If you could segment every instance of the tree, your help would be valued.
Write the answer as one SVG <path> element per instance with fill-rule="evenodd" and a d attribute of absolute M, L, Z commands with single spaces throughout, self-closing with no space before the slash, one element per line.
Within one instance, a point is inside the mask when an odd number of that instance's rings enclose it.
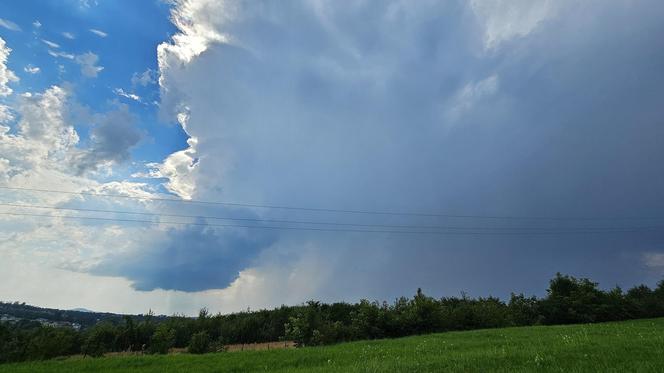
<path fill-rule="evenodd" d="M 365 299 L 362 299 L 358 305 L 357 309 L 351 312 L 351 335 L 353 339 L 370 339 L 385 338 L 385 332 L 383 318 L 383 313 L 377 302 L 372 303 Z"/>
<path fill-rule="evenodd" d="M 550 281 L 550 285 L 547 291 L 548 295 L 541 303 L 542 311 L 545 324 L 562 324 L 595 322 L 597 319 L 597 306 L 601 304 L 602 298 L 602 293 L 597 287 L 598 284 L 584 278 L 580 279 L 570 276 L 564 275 L 557 273 L 555 277 Z"/>
<path fill-rule="evenodd" d="M 154 316 L 152 310 L 149 310 L 143 321 L 139 323 L 136 329 L 136 345 L 135 350 L 139 350 L 144 351 L 149 347 L 150 341 L 156 329 L 156 325 L 153 320 Z"/>
<path fill-rule="evenodd" d="M 112 351 L 116 340 L 117 334 L 116 328 L 111 323 L 105 322 L 100 322 L 89 330 L 82 349 L 85 354 L 94 357 L 100 357 L 106 352 Z"/>
<path fill-rule="evenodd" d="M 180 315 L 174 315 L 164 322 L 170 329 L 174 331 L 175 338 L 174 342 L 173 347 L 182 348 L 186 348 L 188 345 L 192 335 L 194 332 L 194 325 L 195 321 L 190 318 Z"/>
<path fill-rule="evenodd" d="M 156 329 L 151 339 L 148 351 L 153 354 L 164 354 L 168 353 L 169 349 L 174 346 L 175 338 L 175 331 L 165 324 L 160 324 Z"/>
<path fill-rule="evenodd" d="M 419 287 L 415 296 L 410 303 L 409 312 L 410 321 L 413 326 L 412 333 L 419 334 L 436 331 L 440 329 L 441 324 L 441 309 L 439 303 L 434 298 L 426 296 Z"/>
<path fill-rule="evenodd" d="M 508 306 L 508 312 L 510 316 L 511 325 L 519 326 L 534 325 L 541 322 L 541 318 L 539 312 L 539 301 L 535 296 L 527 298 L 522 294 L 517 295 L 512 292 Z"/>
<path fill-rule="evenodd" d="M 28 359 L 38 359 L 40 360 L 53 358 L 59 356 L 72 355 L 79 352 L 80 346 L 79 335 L 73 329 L 67 328 L 45 327 L 40 327 L 31 335 L 27 348 Z"/>
<path fill-rule="evenodd" d="M 294 316 L 291 316 L 285 326 L 286 338 L 294 341 L 297 346 L 316 345 L 321 343 L 321 331 L 322 325 L 321 302 L 311 300 L 304 306 L 300 307 Z"/>
<path fill-rule="evenodd" d="M 206 353 L 210 351 L 210 337 L 206 331 L 201 331 L 192 335 L 190 343 L 188 347 L 188 351 L 193 354 L 201 354 Z"/>
<path fill-rule="evenodd" d="M 139 350 L 141 346 L 139 342 L 138 333 L 134 320 L 131 316 L 125 315 L 123 318 L 124 322 L 119 328 L 119 333 L 117 341 L 118 347 L 122 350 L 128 350 L 132 351 Z"/>

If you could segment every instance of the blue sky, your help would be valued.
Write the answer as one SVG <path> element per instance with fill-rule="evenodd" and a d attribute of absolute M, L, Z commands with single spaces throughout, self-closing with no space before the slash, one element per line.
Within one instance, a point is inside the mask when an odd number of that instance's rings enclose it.
<path fill-rule="evenodd" d="M 79 102 L 95 111 L 105 111 L 116 101 L 127 104 L 138 119 L 137 125 L 147 134 L 139 146 L 132 149 L 133 160 L 148 162 L 159 161 L 169 154 L 186 146 L 186 137 L 179 126 L 156 118 L 159 92 L 156 80 L 157 72 L 156 46 L 175 32 L 175 28 L 169 20 L 169 6 L 161 1 L 34 1 L 6 2 L 0 5 L 0 14 L 20 27 L 20 32 L 2 28 L 2 36 L 13 50 L 8 66 L 21 78 L 21 84 L 16 89 L 17 93 L 40 91 L 52 85 L 64 82 L 71 85 Z M 96 78 L 84 77 L 74 59 L 49 56 L 49 50 L 54 52 L 75 55 L 91 52 L 99 57 L 98 65 L 103 67 Z M 145 85 L 138 83 L 132 84 L 132 76 L 144 74 L 148 69 L 152 72 L 152 81 Z M 140 96 L 141 102 L 117 95 L 116 89 Z M 88 128 L 84 123 L 77 123 L 76 128 L 84 138 Z M 26 66 L 39 67 L 40 73 L 32 74 L 24 70 Z M 101 31 L 107 35 L 103 37 L 89 30 Z M 57 44 L 56 48 L 48 46 L 45 41 Z"/>
<path fill-rule="evenodd" d="M 0 286 L 0 298 L 54 307 L 129 312 L 195 313 L 200 306 L 223 312 L 299 303 L 313 298 L 327 301 L 368 299 L 389 300 L 421 289 L 433 295 L 509 296 L 510 291 L 541 295 L 555 272 L 593 278 L 605 287 L 655 283 L 664 277 L 664 176 L 663 172 L 664 59 L 662 2 L 543 0 L 505 1 L 277 1 L 176 0 L 172 1 L 65 1 L 7 2 L 0 6 L 0 187 L 25 189 L 2 189 L 0 201 L 22 204 L 0 208 L 0 271 L 9 274 Z M 269 229 L 261 226 L 321 227 L 321 222 L 348 224 L 353 227 L 407 225 L 448 227 L 440 234 Z M 426 215 L 349 213 L 340 210 L 418 212 Z M 226 201 L 236 205 L 160 201 L 166 195 L 181 201 Z M 125 222 L 127 218 L 151 219 L 153 224 Z M 304 207 L 308 209 L 259 208 L 255 205 Z M 30 191 L 24 188 L 73 192 L 78 194 Z M 221 227 L 234 221 L 254 227 Z M 13 216 L 6 213 L 38 213 L 46 216 Z M 98 194 L 117 194 L 130 198 L 107 198 Z"/>

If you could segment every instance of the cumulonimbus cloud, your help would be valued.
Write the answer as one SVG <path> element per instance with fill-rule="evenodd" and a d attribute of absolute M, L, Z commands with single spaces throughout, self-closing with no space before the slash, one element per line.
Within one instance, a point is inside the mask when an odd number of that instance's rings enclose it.
<path fill-rule="evenodd" d="M 193 198 L 275 202 L 296 205 L 366 209 L 394 208 L 513 215 L 619 215 L 625 211 L 656 212 L 660 194 L 646 185 L 664 185 L 652 163 L 638 160 L 661 159 L 664 155 L 651 139 L 660 138 L 658 127 L 645 117 L 656 117 L 661 109 L 624 92 L 648 92 L 647 97 L 662 95 L 655 68 L 664 58 L 647 58 L 649 46 L 657 43 L 644 25 L 627 33 L 613 28 L 613 23 L 657 25 L 656 16 L 664 11 L 660 5 L 638 6 L 620 2 L 596 15 L 597 3 L 572 10 L 566 2 L 512 2 L 507 10 L 477 2 L 416 3 L 370 1 L 342 7 L 333 2 L 266 4 L 180 1 L 172 11 L 180 32 L 158 49 L 162 114 L 174 120 L 178 114 L 188 117 L 184 129 L 195 140 L 196 173 L 185 169 L 161 176 L 192 186 Z M 471 239 L 399 239 L 385 242 L 381 253 L 396 273 L 406 273 L 409 261 L 427 267 L 422 258 L 440 265 L 426 278 L 469 288 L 501 291 L 517 284 L 516 278 L 487 279 L 498 271 L 485 271 L 484 279 L 464 275 L 446 263 L 465 260 L 470 268 L 489 258 L 507 267 L 520 265 L 506 259 L 534 245 L 547 252 L 552 246 L 516 238 L 501 242 Z M 629 237 L 607 241 L 607 236 L 590 239 L 561 238 L 558 244 L 580 250 L 553 263 L 538 263 L 543 278 L 558 270 L 578 271 L 577 258 L 600 251 L 617 260 Z M 282 233 L 279 237 L 297 248 L 314 241 L 317 247 L 333 246 L 338 238 Z M 634 153 L 617 152 L 625 135 L 646 146 Z M 633 270 L 625 278 L 637 278 L 640 255 L 631 255 Z M 352 268 L 342 268 L 337 277 L 351 276 Z M 420 280 L 398 277 L 415 287 Z M 483 252 L 474 262 L 467 252 Z M 602 268 L 593 266 L 597 278 L 602 279 Z M 357 266 L 369 260 L 357 254 Z M 630 69 L 621 56 L 632 56 Z M 401 251 L 401 244 L 410 247 L 412 255 Z M 630 78 L 638 70 L 640 84 Z M 574 55 L 576 63 L 569 63 L 566 56 Z M 617 197 L 628 190 L 630 199 Z M 596 189 L 599 178 L 605 187 Z"/>
<path fill-rule="evenodd" d="M 179 124 L 190 138 L 187 146 L 133 175 L 161 179 L 165 189 L 185 199 L 360 210 L 404 210 L 476 215 L 535 216 L 655 216 L 664 209 L 664 181 L 659 160 L 664 158 L 661 129 L 664 56 L 659 46 L 664 8 L 659 2 L 618 1 L 607 6 L 592 1 L 571 9 L 566 2 L 510 2 L 506 10 L 467 1 L 436 2 L 368 1 L 342 5 L 335 1 L 274 3 L 201 1 L 175 1 L 172 14 L 179 32 L 158 48 L 161 116 Z M 210 227 L 173 228 L 155 218 L 153 226 L 83 223 L 71 226 L 56 218 L 53 228 L 37 230 L 27 239 L 60 267 L 123 281 L 144 292 L 123 293 L 132 301 L 162 294 L 179 305 L 198 297 L 228 310 L 303 301 L 312 297 L 328 300 L 368 298 L 389 299 L 421 288 L 440 296 L 464 290 L 480 295 L 508 295 L 509 291 L 537 292 L 556 271 L 591 277 L 605 283 L 652 282 L 661 236 L 658 232 L 543 236 L 513 235 L 411 235 L 279 230 L 265 236 L 260 229 Z M 50 121 L 49 129 L 28 123 L 35 131 L 29 136 L 8 129 L 0 134 L 0 176 L 18 185 L 49 183 L 68 189 L 150 197 L 152 192 L 144 179 L 101 184 L 88 172 L 78 173 L 72 155 L 98 149 L 97 165 L 123 153 L 136 137 L 124 138 L 119 151 L 105 142 L 115 136 L 110 127 L 88 139 L 75 139 L 67 121 L 58 117 L 62 94 L 53 88 L 24 101 L 35 119 Z M 291 219 L 368 224 L 404 224 L 514 228 L 515 222 L 412 217 L 333 214 L 274 209 L 230 210 L 155 201 L 111 201 L 88 197 L 58 200 L 59 205 L 163 213 L 246 217 L 250 219 Z M 8 233 L 5 246 L 19 257 L 26 246 Z M 6 231 L 29 230 L 32 224 L 13 224 Z M 56 151 L 45 157 L 43 143 Z M 579 223 L 564 222 L 559 226 L 579 228 Z M 16 109 L 18 127 L 25 115 Z M 143 87 L 140 76 L 132 84 Z"/>

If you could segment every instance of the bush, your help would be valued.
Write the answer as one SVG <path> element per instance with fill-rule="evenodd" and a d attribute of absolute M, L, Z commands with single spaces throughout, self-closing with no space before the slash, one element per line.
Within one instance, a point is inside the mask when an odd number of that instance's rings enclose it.
<path fill-rule="evenodd" d="M 540 302 L 540 309 L 543 315 L 545 324 L 557 324 L 588 323 L 602 321 L 607 321 L 603 315 L 603 307 L 607 306 L 607 293 L 598 289 L 598 284 L 589 280 L 584 278 L 580 279 L 570 276 L 564 275 L 557 273 L 555 278 L 550 281 L 550 285 L 548 291 L 548 296 Z"/>
<path fill-rule="evenodd" d="M 82 349 L 84 354 L 94 357 L 100 357 L 106 352 L 112 351 L 116 340 L 116 329 L 114 325 L 106 322 L 103 322 L 96 325 L 91 329 L 89 331 Z"/>
<path fill-rule="evenodd" d="M 28 345 L 28 355 L 30 359 L 48 359 L 60 356 L 70 355 L 78 353 L 80 344 L 78 333 L 72 329 L 68 328 L 45 327 L 41 327 L 32 336 Z"/>
<path fill-rule="evenodd" d="M 521 326 L 534 325 L 540 323 L 540 316 L 538 308 L 539 302 L 536 297 L 526 297 L 522 294 L 517 295 L 512 293 L 508 304 L 508 308 L 511 321 L 511 324 L 515 326 Z"/>
<path fill-rule="evenodd" d="M 175 331 L 167 326 L 166 324 L 160 324 L 156 329 L 151 339 L 150 344 L 148 351 L 153 354 L 167 354 L 170 348 L 173 347 L 175 340 Z"/>
<path fill-rule="evenodd" d="M 192 335 L 190 343 L 188 347 L 188 352 L 194 354 L 201 354 L 206 353 L 210 351 L 210 337 L 206 331 L 202 331 L 196 333 Z"/>

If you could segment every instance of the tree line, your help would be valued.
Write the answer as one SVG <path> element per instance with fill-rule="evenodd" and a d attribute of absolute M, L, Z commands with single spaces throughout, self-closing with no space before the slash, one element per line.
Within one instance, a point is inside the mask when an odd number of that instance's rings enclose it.
<path fill-rule="evenodd" d="M 641 318 L 664 317 L 664 280 L 659 282 L 655 290 L 643 285 L 624 291 L 618 287 L 608 290 L 599 289 L 598 284 L 589 280 L 558 274 L 550 282 L 546 296 L 541 298 L 512 294 L 508 302 L 495 297 L 471 298 L 466 296 L 435 298 L 426 295 L 419 289 L 412 298 L 398 298 L 392 303 L 363 300 L 358 303 L 335 303 L 329 304 L 313 301 L 297 306 L 282 306 L 276 309 L 212 315 L 204 308 L 195 318 L 178 315 L 167 317 L 156 317 L 151 313 L 137 317 L 129 316 L 100 322 L 79 331 L 69 328 L 43 326 L 36 322 L 23 320 L 15 323 L 0 323 L 0 362 L 48 359 L 53 357 L 80 354 L 92 357 L 102 356 L 106 352 L 129 351 L 162 355 L 173 348 L 185 348 L 191 353 L 220 352 L 226 344 L 255 343 L 290 340 L 298 346 L 311 346 L 367 339 L 390 338 L 437 332 L 516 326 L 603 322 Z"/>

